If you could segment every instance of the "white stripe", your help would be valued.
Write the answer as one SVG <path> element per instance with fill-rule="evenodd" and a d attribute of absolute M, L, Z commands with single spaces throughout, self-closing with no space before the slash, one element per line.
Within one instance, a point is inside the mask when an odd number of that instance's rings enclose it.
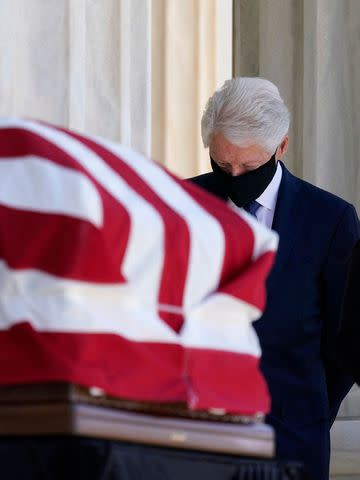
<path fill-rule="evenodd" d="M 128 212 L 131 218 L 130 236 L 122 266 L 122 272 L 126 278 L 138 292 L 139 296 L 152 304 L 152 308 L 156 309 L 163 265 L 164 249 L 164 228 L 161 216 L 151 204 L 147 202 L 139 195 L 115 172 L 98 156 L 83 144 L 65 133 L 35 122 L 15 119 L 11 120 L 1 119 L 0 128 L 21 128 L 35 133 L 45 138 L 66 152 L 87 170 Z"/>
<path fill-rule="evenodd" d="M 63 279 L 35 270 L 13 270 L 0 260 L 0 330 L 4 330 L 22 321 L 29 321 L 36 330 L 49 332 L 88 333 L 105 333 L 116 334 L 133 341 L 171 343 L 176 343 L 187 347 L 210 348 L 258 356 L 260 352 L 258 341 L 250 322 L 259 317 L 260 313 L 256 308 L 225 294 L 215 294 L 188 313 L 183 331 L 179 336 L 164 322 L 156 314 L 148 305 L 139 298 L 137 292 L 129 284 L 105 285 Z"/>
<path fill-rule="evenodd" d="M 142 155 L 128 148 L 96 137 L 96 141 L 110 150 L 117 155 L 142 177 L 165 203 L 184 219 L 190 231 L 190 256 L 183 303 L 185 308 L 195 305 L 210 293 L 216 289 L 219 283 L 222 269 L 225 249 L 225 241 L 223 229 L 219 222 L 209 214 L 168 175 L 165 170 L 154 162 L 150 162 Z"/>
<path fill-rule="evenodd" d="M 187 314 L 186 319 L 181 335 L 181 343 L 185 346 L 199 348 L 208 348 L 252 355 L 260 358 L 261 351 L 258 339 L 251 322 L 257 320 L 261 316 L 261 311 L 255 307 L 227 294 L 218 293 L 211 296 Z"/>
<path fill-rule="evenodd" d="M 34 156 L 10 158 L 0 160 L 0 204 L 19 209 L 48 213 L 59 213 L 89 221 L 98 228 L 102 225 L 103 215 L 102 202 L 97 190 L 88 178 L 80 172 Z"/>
<path fill-rule="evenodd" d="M 140 341 L 174 343 L 179 341 L 174 331 L 163 322 L 143 299 L 139 299 L 137 291 L 128 284 L 106 285 L 60 279 L 54 276 L 35 270 L 10 270 L 4 261 L 0 261 L 0 329 L 4 330 L 21 321 L 30 321 L 34 328 L 40 331 L 61 332 L 108 333 L 117 334 L 134 341 Z"/>

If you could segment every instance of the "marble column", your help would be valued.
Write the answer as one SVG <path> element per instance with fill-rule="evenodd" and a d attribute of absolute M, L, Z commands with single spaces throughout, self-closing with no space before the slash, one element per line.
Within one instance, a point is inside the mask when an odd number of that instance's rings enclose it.
<path fill-rule="evenodd" d="M 360 165 L 360 145 L 359 141 L 360 121 L 360 92 L 358 86 L 360 82 L 359 44 L 360 24 L 360 3 L 355 0 L 347 0 L 340 2 L 336 0 L 305 0 L 304 5 L 304 92 L 309 92 L 309 101 L 306 102 L 307 95 L 305 94 L 303 149 L 304 147 L 304 177 L 315 178 L 319 185 L 328 189 L 355 203 L 360 207 L 359 183 Z M 315 161 L 311 160 L 313 155 Z"/>
<path fill-rule="evenodd" d="M 42 118 L 49 121 L 66 124 L 68 117 L 68 98 L 69 94 L 68 73 L 68 12 L 63 1 L 51 0 L 44 2 L 38 1 L 5 0 L 0 3 L 0 47 L 1 51 L 0 60 L 0 111 L 1 115 L 18 114 Z"/>
<path fill-rule="evenodd" d="M 216 88 L 232 75 L 232 0 L 154 0 L 152 4 L 153 8 L 153 47 L 152 51 L 153 105 L 152 115 L 153 137 L 152 156 L 168 166 L 172 170 L 184 177 L 209 169 L 208 156 L 202 145 L 200 133 L 200 120 L 206 101 Z"/>
<path fill-rule="evenodd" d="M 3 0 L 0 4 L 0 37 L 1 53 L 0 113 L 31 116 L 91 133 L 103 135 L 133 146 L 150 155 L 151 140 L 151 0 L 145 0 L 22 0 Z"/>

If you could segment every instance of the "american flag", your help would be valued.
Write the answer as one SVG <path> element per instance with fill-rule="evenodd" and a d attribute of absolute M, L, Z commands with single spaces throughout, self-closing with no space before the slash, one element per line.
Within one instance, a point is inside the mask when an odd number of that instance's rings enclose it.
<path fill-rule="evenodd" d="M 276 235 L 262 227 L 246 213 L 236 214 L 221 201 L 185 181 L 178 179 L 163 167 L 126 147 L 94 136 L 88 136 L 40 122 L 20 119 L 0 119 L 0 385 L 64 381 L 100 388 L 109 395 L 148 402 L 186 402 L 190 409 L 222 409 L 230 413 L 252 415 L 269 410 L 269 395 L 259 368 L 260 346 L 251 322 L 260 317 L 265 303 L 265 281 L 272 264 L 277 244 Z"/>

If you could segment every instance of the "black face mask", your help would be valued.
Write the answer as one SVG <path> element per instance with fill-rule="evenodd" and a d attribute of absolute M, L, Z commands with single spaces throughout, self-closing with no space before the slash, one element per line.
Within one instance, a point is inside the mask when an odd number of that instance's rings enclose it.
<path fill-rule="evenodd" d="M 276 151 L 268 162 L 257 168 L 241 175 L 233 176 L 220 168 L 214 160 L 210 157 L 211 161 L 211 165 L 221 192 L 227 197 L 231 199 L 238 207 L 242 207 L 252 201 L 256 200 L 265 190 L 274 176 L 277 168 L 275 157 Z"/>

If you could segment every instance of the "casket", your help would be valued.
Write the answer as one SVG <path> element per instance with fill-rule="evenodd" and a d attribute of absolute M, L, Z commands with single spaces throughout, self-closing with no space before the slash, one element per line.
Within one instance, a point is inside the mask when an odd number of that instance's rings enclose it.
<path fill-rule="evenodd" d="M 254 460 L 274 457 L 273 431 L 261 422 L 269 410 L 270 400 L 265 382 L 259 369 L 260 346 L 251 323 L 261 315 L 266 299 L 265 282 L 273 261 L 278 238 L 245 213 L 235 213 L 219 200 L 175 177 L 164 168 L 127 148 L 99 138 L 82 135 L 44 123 L 18 119 L 0 120 L 0 362 L 0 456 L 4 471 L 13 472 L 31 456 L 35 479 L 42 461 L 48 479 L 62 468 L 58 467 L 50 474 L 50 464 L 64 458 L 63 447 L 84 448 L 94 441 L 114 442 L 119 456 L 132 455 L 132 448 L 141 449 L 142 460 L 157 452 L 166 463 L 159 468 L 142 466 L 148 478 L 161 478 L 175 478 L 175 472 L 190 469 L 196 477 L 197 456 L 206 451 L 217 465 L 234 465 L 241 458 L 254 475 L 240 478 L 289 478 L 263 475 L 288 475 L 275 462 L 258 464 Z M 83 478 L 101 478 L 92 467 Z M 126 478 L 119 474 L 124 462 L 108 478 Z M 62 443 L 64 439 L 77 438 L 80 443 Z M 97 443 L 96 458 L 105 447 Z M 76 478 L 82 478 L 84 472 L 79 470 Z M 17 466 L 14 457 L 24 460 Z"/>

